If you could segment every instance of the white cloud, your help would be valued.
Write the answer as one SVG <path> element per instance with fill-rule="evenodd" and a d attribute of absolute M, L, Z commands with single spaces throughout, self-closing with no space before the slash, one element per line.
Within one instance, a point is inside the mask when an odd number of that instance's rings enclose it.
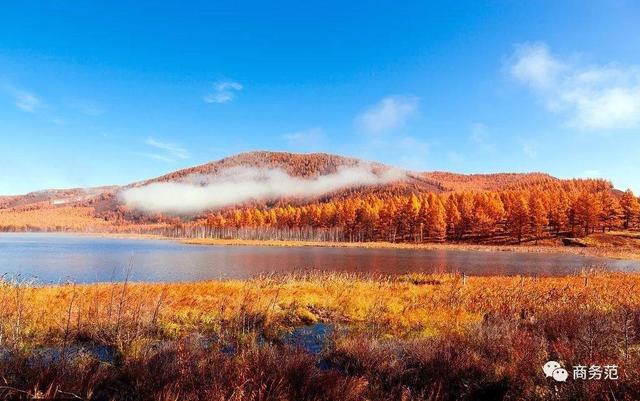
<path fill-rule="evenodd" d="M 141 155 L 155 159 L 167 162 L 175 162 L 178 158 L 183 160 L 190 158 L 189 153 L 186 149 L 179 145 L 171 143 L 161 142 L 150 137 L 144 142 L 148 145 L 164 152 L 164 154 L 152 153 L 138 153 Z"/>
<path fill-rule="evenodd" d="M 42 106 L 42 101 L 37 95 L 27 90 L 17 87 L 10 83 L 0 80 L 0 92 L 12 98 L 14 105 L 20 110 L 32 113 Z"/>
<path fill-rule="evenodd" d="M 640 127 L 640 66 L 625 66 L 617 64 L 582 66 L 559 60 L 550 53 L 547 46 L 543 44 L 529 44 L 520 46 L 515 52 L 511 62 L 510 73 L 513 77 L 531 87 L 541 98 L 550 111 L 566 116 L 568 126 L 581 130 L 615 131 Z"/>
<path fill-rule="evenodd" d="M 290 145 L 302 147 L 311 147 L 316 146 L 323 142 L 326 138 L 324 131 L 321 127 L 315 127 L 310 129 L 298 131 L 283 135 L 282 139 L 288 142 Z"/>
<path fill-rule="evenodd" d="M 578 129 L 591 130 L 605 130 L 634 128 L 640 126 L 640 86 L 634 87 L 617 86 L 613 83 L 611 86 L 599 88 L 600 89 L 583 87 L 568 91 L 563 95 L 563 99 L 575 108 L 575 115 L 569 120 L 569 125 Z"/>
<path fill-rule="evenodd" d="M 375 105 L 357 117 L 356 121 L 361 128 L 366 132 L 374 134 L 378 134 L 401 126 L 411 117 L 417 112 L 419 99 L 414 96 L 389 96 L 384 98 Z"/>
<path fill-rule="evenodd" d="M 131 208 L 154 213 L 159 212 L 181 214 L 194 213 L 242 203 L 253 200 L 273 200 L 284 197 L 315 197 L 344 188 L 377 185 L 399 180 L 405 176 L 405 172 L 392 169 L 382 173 L 374 173 L 369 165 L 364 164 L 359 166 L 339 168 L 337 172 L 308 179 L 294 177 L 279 169 L 264 169 L 240 167 L 232 168 L 218 172 L 215 176 L 205 176 L 199 175 L 188 177 L 182 182 L 170 182 L 154 183 L 144 186 L 127 189 L 120 194 L 120 200 Z"/>
<path fill-rule="evenodd" d="M 563 64 L 551 56 L 547 45 L 542 43 L 529 43 L 518 46 L 513 57 L 513 61 L 510 70 L 511 75 L 520 80 L 537 89 L 542 88 L 546 88 L 555 83 L 558 75 L 565 67 Z"/>
<path fill-rule="evenodd" d="M 35 112 L 37 108 L 41 105 L 40 99 L 35 95 L 27 91 L 15 89 L 12 91 L 15 99 L 15 105 L 20 109 L 27 112 Z"/>
<path fill-rule="evenodd" d="M 243 87 L 240 83 L 233 81 L 219 81 L 213 84 L 213 92 L 208 94 L 203 97 L 203 101 L 207 103 L 224 103 L 228 102 L 232 100 L 236 97 L 237 93 L 243 89 Z"/>

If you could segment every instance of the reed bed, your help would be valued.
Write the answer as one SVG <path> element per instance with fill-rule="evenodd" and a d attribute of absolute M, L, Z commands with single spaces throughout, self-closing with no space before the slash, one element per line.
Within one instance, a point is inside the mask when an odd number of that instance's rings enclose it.
<path fill-rule="evenodd" d="M 71 397 L 77 399 L 118 400 L 366 400 L 588 399 L 640 400 L 640 275 L 596 272 L 565 277 L 468 277 L 458 274 L 379 276 L 332 273 L 313 273 L 263 276 L 254 279 L 162 284 L 124 282 L 107 284 L 42 286 L 34 283 L 5 280 L 0 283 L 0 397 Z M 569 366 L 580 364 L 619 365 L 619 380 L 553 382 L 543 376 L 541 366 L 551 358 Z M 323 340 L 321 353 L 313 353 L 287 341 L 288 335 L 297 328 L 321 323 L 332 328 Z"/>

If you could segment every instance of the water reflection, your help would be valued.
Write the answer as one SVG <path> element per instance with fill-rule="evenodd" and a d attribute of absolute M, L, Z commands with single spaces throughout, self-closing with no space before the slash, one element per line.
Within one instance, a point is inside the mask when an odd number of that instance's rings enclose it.
<path fill-rule="evenodd" d="M 463 272 L 470 275 L 513 275 L 517 274 L 564 275 L 595 266 L 606 267 L 612 270 L 640 270 L 640 261 L 616 260 L 567 254 L 558 254 L 441 250 L 361 249 L 352 248 L 193 246 L 170 241 L 102 238 L 57 234 L 0 234 L 0 273 L 19 274 L 25 277 L 37 276 L 42 282 L 61 282 L 67 280 L 78 282 L 99 282 L 123 279 L 129 265 L 133 265 L 131 279 L 137 281 L 189 281 L 226 278 L 243 278 L 269 272 L 283 272 L 315 269 L 337 271 L 391 274 L 411 272 Z"/>

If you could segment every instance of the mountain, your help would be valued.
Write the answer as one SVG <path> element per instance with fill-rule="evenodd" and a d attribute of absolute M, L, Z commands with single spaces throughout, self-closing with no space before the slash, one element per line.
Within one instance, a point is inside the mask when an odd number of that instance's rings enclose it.
<path fill-rule="evenodd" d="M 261 169 L 281 169 L 291 176 L 307 179 L 336 173 L 340 168 L 347 167 L 366 166 L 377 175 L 393 169 L 393 167 L 375 162 L 364 161 L 359 159 L 324 153 L 297 153 L 256 151 L 243 153 L 200 165 L 171 172 L 161 176 L 121 186 L 108 186 L 88 188 L 56 189 L 48 189 L 17 196 L 0 196 L 0 209 L 5 209 L 46 204 L 60 205 L 84 204 L 111 198 L 127 188 L 140 187 L 154 183 L 175 182 L 182 182 L 193 176 L 214 176 L 222 171 L 240 167 L 247 167 Z M 541 173 L 462 174 L 434 171 L 436 172 L 408 172 L 402 178 L 386 184 L 373 186 L 371 191 L 390 190 L 406 193 L 413 191 L 430 192 L 501 190 L 545 182 L 559 180 L 549 175 Z"/>
<path fill-rule="evenodd" d="M 328 200 L 334 197 L 343 197 L 353 193 L 368 193 L 403 194 L 432 192 L 437 193 L 459 191 L 496 191 L 521 188 L 562 181 L 547 174 L 537 173 L 472 174 L 468 175 L 446 172 L 416 172 L 402 171 L 384 164 L 324 153 L 301 154 L 280 152 L 255 151 L 236 155 L 216 161 L 168 173 L 162 176 L 121 186 L 109 186 L 90 188 L 58 189 L 43 190 L 22 195 L 0 197 L 0 227 L 41 227 L 45 221 L 48 227 L 57 227 L 60 219 L 70 221 L 74 224 L 103 225 L 122 220 L 139 221 L 142 213 L 124 202 L 122 194 L 133 189 L 142 189 L 160 185 L 182 183 L 196 189 L 205 188 L 208 181 L 232 171 L 249 171 L 253 174 L 266 171 L 269 187 L 277 186 L 282 177 L 293 182 L 293 192 L 307 181 L 295 181 L 322 178 L 326 181 L 334 178 L 343 180 L 336 186 L 329 185 L 325 191 L 315 189 L 305 196 L 278 196 L 279 199 L 259 199 L 263 206 L 280 202 L 294 202 L 299 205 L 307 202 Z M 363 185 L 357 178 L 363 174 L 368 181 Z M 262 178 L 253 177 L 251 183 L 261 183 Z M 225 183 L 233 182 L 235 176 L 226 177 Z"/>
<path fill-rule="evenodd" d="M 192 175 L 204 175 L 215 174 L 222 170 L 237 167 L 278 168 L 286 171 L 289 175 L 307 178 L 336 173 L 339 167 L 352 167 L 362 165 L 370 166 L 373 171 L 379 173 L 393 168 L 377 162 L 364 161 L 359 159 L 324 153 L 308 153 L 304 154 L 281 152 L 255 151 L 243 153 L 205 164 L 177 171 L 155 178 L 138 183 L 133 185 L 143 185 L 156 182 L 176 181 Z M 477 190 L 498 190 L 521 184 L 528 184 L 557 179 L 547 174 L 539 173 L 458 174 L 447 172 L 414 172 L 407 175 L 406 183 L 415 185 L 416 189 L 424 191 Z"/>

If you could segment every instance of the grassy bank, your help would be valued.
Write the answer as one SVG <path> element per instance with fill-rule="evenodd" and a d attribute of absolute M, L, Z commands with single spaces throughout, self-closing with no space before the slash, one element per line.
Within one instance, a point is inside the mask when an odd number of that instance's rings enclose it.
<path fill-rule="evenodd" d="M 514 277 L 462 277 L 455 275 L 414 275 L 391 278 L 330 274 L 266 277 L 243 281 L 222 281 L 176 284 L 116 284 L 43 286 L 4 282 L 0 288 L 0 390 L 2 396 L 43 394 L 97 399 L 230 400 L 352 400 L 603 399 L 632 400 L 640 397 L 640 275 L 595 273 L 589 276 L 538 279 Z M 569 366 L 580 364 L 620 365 L 619 381 L 569 381 L 558 386 L 542 375 L 541 366 L 551 358 Z M 332 329 L 320 339 L 321 352 L 315 353 L 290 339 L 295 329 L 320 322 Z"/>

